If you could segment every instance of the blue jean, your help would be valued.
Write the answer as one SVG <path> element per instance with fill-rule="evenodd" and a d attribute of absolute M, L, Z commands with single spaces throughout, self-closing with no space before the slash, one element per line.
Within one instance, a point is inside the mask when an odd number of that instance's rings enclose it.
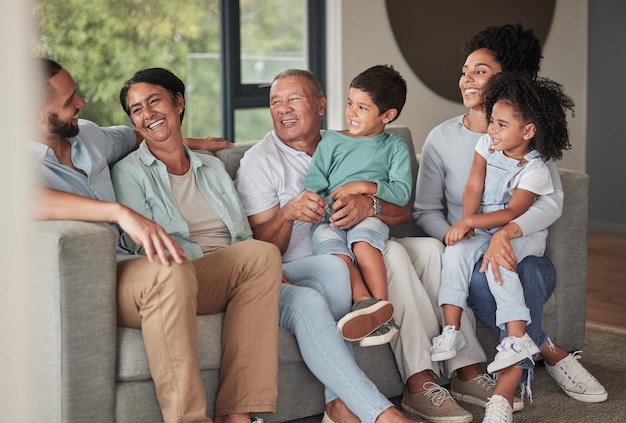
<path fill-rule="evenodd" d="M 362 422 L 374 422 L 382 412 L 393 405 L 366 376 L 356 363 L 350 343 L 343 341 L 335 322 L 349 311 L 352 303 L 348 269 L 342 260 L 333 256 L 323 255 L 306 257 L 283 264 L 283 273 L 292 281 L 293 285 L 283 284 L 281 289 L 279 305 L 279 325 L 288 330 L 296 337 L 303 359 L 311 371 L 325 387 L 325 398 L 326 404 L 339 397 Z"/>
<path fill-rule="evenodd" d="M 355 262 L 355 258 L 352 249 L 352 245 L 357 242 L 366 242 L 384 254 L 385 242 L 389 236 L 389 227 L 378 218 L 374 217 L 368 217 L 348 230 L 334 228 L 327 222 L 322 222 L 318 223 L 313 226 L 312 235 L 313 251 L 315 255 L 334 254 L 340 254 L 348 256 Z"/>
<path fill-rule="evenodd" d="M 525 302 L 530 311 L 531 323 L 526 326 L 526 332 L 541 350 L 548 340 L 548 335 L 542 330 L 542 316 L 544 304 L 554 291 L 556 283 L 556 271 L 551 261 L 546 257 L 529 256 L 519 263 L 517 269 L 523 289 Z M 503 340 L 507 335 L 506 329 L 500 329 L 496 324 L 496 304 L 488 285 L 485 273 L 480 273 L 479 269 L 482 261 L 480 259 L 474 268 L 470 285 L 468 303 L 478 317 L 492 328 Z M 533 364 L 528 359 L 518 365 L 532 374 Z"/>

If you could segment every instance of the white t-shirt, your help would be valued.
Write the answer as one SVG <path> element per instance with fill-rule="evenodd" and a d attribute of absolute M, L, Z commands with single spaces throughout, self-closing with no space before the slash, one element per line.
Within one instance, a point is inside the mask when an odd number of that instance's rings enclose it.
<path fill-rule="evenodd" d="M 255 215 L 268 210 L 276 206 L 283 207 L 290 199 L 304 191 L 304 178 L 313 158 L 306 153 L 294 149 L 284 144 L 272 130 L 259 142 L 249 149 L 241 160 L 235 183 L 244 211 L 247 216 Z M 296 259 L 312 255 L 311 224 L 297 220 L 293 225 L 289 246 L 281 258 L 285 264 Z"/>
<path fill-rule="evenodd" d="M 539 157 L 535 157 L 528 162 L 521 171 L 514 176 L 508 183 L 507 187 L 508 193 L 512 196 L 516 189 L 519 188 L 535 193 L 537 195 L 546 195 L 552 193 L 554 189 L 550 172 L 545 162 Z M 475 149 L 486 161 L 490 154 L 503 154 L 500 150 L 490 153 L 489 149 L 491 145 L 491 139 L 488 135 L 484 135 L 478 139 Z"/>

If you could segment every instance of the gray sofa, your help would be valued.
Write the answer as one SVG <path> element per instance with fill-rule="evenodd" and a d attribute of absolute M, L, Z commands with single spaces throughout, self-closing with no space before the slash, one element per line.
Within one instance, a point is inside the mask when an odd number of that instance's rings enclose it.
<path fill-rule="evenodd" d="M 38 294 L 35 320 L 38 336 L 40 391 L 38 408 L 46 421 L 81 423 L 87 422 L 152 423 L 162 420 L 148 366 L 140 330 L 116 327 L 115 287 L 116 283 L 115 250 L 111 233 L 100 225 L 71 221 L 33 222 L 36 243 L 33 247 L 33 278 Z M 545 328 L 555 341 L 571 351 L 582 348 L 584 337 L 586 282 L 586 240 L 588 175 L 562 168 L 560 172 L 565 192 L 564 214 L 550 229 L 547 253 L 555 263 L 558 275 L 557 290 L 544 308 Z M 293 335 L 280 328 L 279 349 L 279 397 L 277 413 L 261 415 L 268 422 L 284 422 L 324 412 L 323 388 L 304 365 Z M 199 360 L 211 416 L 217 389 L 220 355 L 221 314 L 198 317 Z M 403 386 L 390 348 L 386 345 L 367 348 L 354 347 L 358 363 L 387 397 L 402 395 Z M 253 142 L 247 142 L 215 154 L 223 160 L 232 177 L 236 171 L 240 158 Z M 478 332 L 488 354 L 492 354 L 497 339 L 487 328 L 479 324 Z M 392 228 L 392 236 L 398 237 L 419 235 L 414 222 Z M 410 131 L 405 127 L 391 127 L 390 130 L 402 136 L 414 152 Z M 414 156 L 414 178 L 417 172 L 418 157 Z"/>

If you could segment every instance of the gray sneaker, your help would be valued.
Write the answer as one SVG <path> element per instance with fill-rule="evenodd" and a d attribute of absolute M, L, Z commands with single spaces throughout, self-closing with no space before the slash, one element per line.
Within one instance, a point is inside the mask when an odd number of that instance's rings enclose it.
<path fill-rule="evenodd" d="M 432 423 L 467 423 L 472 422 L 473 417 L 471 413 L 459 406 L 446 389 L 432 382 L 427 382 L 422 386 L 426 391 L 411 395 L 405 387 L 401 406 L 404 411 L 414 416 L 425 420 Z"/>
<path fill-rule="evenodd" d="M 341 334 L 344 339 L 352 342 L 359 341 L 366 337 L 386 323 L 390 321 L 393 315 L 393 305 L 388 301 L 371 298 L 356 302 L 352 307 L 351 311 L 338 321 L 337 326 Z"/>
<path fill-rule="evenodd" d="M 490 376 L 486 374 L 481 374 L 467 381 L 462 381 L 455 374 L 452 378 L 450 391 L 453 398 L 459 401 L 484 407 L 486 407 L 490 397 L 492 396 L 492 392 L 496 385 L 496 381 Z M 513 412 L 519 411 L 524 408 L 524 404 L 521 398 L 516 396 L 513 403 Z"/>
<path fill-rule="evenodd" d="M 393 318 L 392 319 L 358 342 L 361 347 L 367 347 L 371 346 L 382 345 L 390 342 L 398 331 L 398 326 Z"/>

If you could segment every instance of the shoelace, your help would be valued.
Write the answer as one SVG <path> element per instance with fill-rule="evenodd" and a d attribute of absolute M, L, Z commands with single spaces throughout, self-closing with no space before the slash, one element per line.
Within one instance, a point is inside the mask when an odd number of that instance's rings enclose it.
<path fill-rule="evenodd" d="M 563 366 L 564 373 L 568 376 L 572 383 L 576 386 L 583 388 L 591 383 L 597 383 L 597 379 L 592 375 L 580 364 L 578 360 L 580 360 L 582 351 L 575 351 L 572 355 L 572 359 L 566 360 Z"/>
<path fill-rule="evenodd" d="M 448 399 L 455 401 L 450 394 L 446 389 L 432 382 L 427 382 L 422 386 L 425 390 L 423 396 L 430 397 L 434 406 L 439 407 L 442 403 Z"/>
<path fill-rule="evenodd" d="M 506 421 L 508 417 L 508 404 L 506 399 L 502 397 L 498 398 L 491 397 L 488 402 L 485 412 L 484 419 L 486 421 Z"/>
<path fill-rule="evenodd" d="M 396 322 L 394 318 L 392 317 L 390 321 L 385 324 L 385 326 L 393 327 L 397 329 L 400 329 L 400 327 Z"/>
<path fill-rule="evenodd" d="M 489 392 L 492 392 L 496 385 L 496 381 L 490 376 L 486 374 L 482 374 L 473 379 L 473 381 L 474 381 L 480 385 L 481 387 Z"/>
<path fill-rule="evenodd" d="M 441 335 L 434 338 L 433 343 L 432 350 L 436 350 L 443 346 L 445 349 L 449 349 L 453 342 L 454 336 L 452 331 L 456 331 L 455 330 L 454 326 L 445 326 L 443 330 Z"/>

